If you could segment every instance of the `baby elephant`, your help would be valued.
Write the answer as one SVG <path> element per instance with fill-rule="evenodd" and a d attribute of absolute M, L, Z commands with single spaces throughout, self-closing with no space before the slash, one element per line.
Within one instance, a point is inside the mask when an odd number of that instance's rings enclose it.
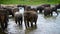
<path fill-rule="evenodd" d="M 44 10 L 44 16 L 52 15 L 52 12 L 50 7 L 45 7 Z"/>
<path fill-rule="evenodd" d="M 36 12 L 33 12 L 33 11 L 26 11 L 26 12 L 24 12 L 24 22 L 25 22 L 25 26 L 26 26 L 26 28 L 30 26 L 30 24 L 31 24 L 31 27 L 33 27 L 33 21 L 35 23 L 35 26 L 37 21 L 38 16 Z M 31 23 L 29 24 L 29 23 Z"/>
<path fill-rule="evenodd" d="M 22 25 L 23 18 L 21 13 L 17 12 L 15 12 L 14 16 L 16 24 L 17 24 L 18 21 L 19 25 Z"/>
<path fill-rule="evenodd" d="M 54 7 L 45 7 L 44 10 L 44 16 L 50 15 L 53 16 L 53 12 L 56 12 L 57 16 L 58 14 L 57 9 Z"/>

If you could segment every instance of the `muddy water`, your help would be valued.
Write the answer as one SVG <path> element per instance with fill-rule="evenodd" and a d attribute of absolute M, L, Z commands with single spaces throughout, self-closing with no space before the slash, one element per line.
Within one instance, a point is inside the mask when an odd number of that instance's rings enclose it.
<path fill-rule="evenodd" d="M 19 27 L 19 25 L 15 23 L 14 18 L 11 17 L 9 18 L 8 27 L 5 31 L 5 33 L 4 32 L 1 32 L 1 29 L 0 32 L 0 34 L 4 34 L 7 33 L 8 34 L 60 34 L 60 12 L 58 16 L 57 17 L 55 13 L 54 12 L 53 16 L 46 17 L 45 18 L 43 14 L 38 14 L 38 16 L 37 25 L 32 28 L 30 27 L 26 29 L 23 21 L 23 25 L 22 26 L 20 25 Z"/>
<path fill-rule="evenodd" d="M 9 18 L 8 27 L 6 31 L 5 32 L 5 33 L 10 34 L 60 34 L 60 12 L 58 16 L 54 15 L 49 17 L 44 17 L 44 15 L 42 14 L 38 14 L 37 26 L 35 26 L 32 28 L 30 27 L 26 29 L 24 25 L 24 21 L 22 26 L 20 26 L 17 24 L 15 22 L 13 18 Z M 1 33 L 3 34 L 2 31 Z"/>

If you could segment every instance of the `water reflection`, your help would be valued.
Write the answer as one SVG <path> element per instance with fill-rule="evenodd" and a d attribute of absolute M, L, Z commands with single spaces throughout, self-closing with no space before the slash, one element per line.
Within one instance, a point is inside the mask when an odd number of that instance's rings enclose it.
<path fill-rule="evenodd" d="M 23 30 L 23 26 L 21 25 L 19 25 L 19 29 Z"/>
<path fill-rule="evenodd" d="M 30 34 L 28 33 L 32 34 L 30 33 L 37 29 L 37 25 L 33 25 L 33 27 L 29 27 L 25 30 L 25 34 Z"/>
<path fill-rule="evenodd" d="M 15 22 L 14 19 L 11 16 L 9 16 L 10 18 L 9 19 L 7 31 L 8 31 L 7 34 L 60 34 L 60 12 L 59 15 L 57 16 L 54 14 L 53 16 L 46 16 L 46 18 L 43 13 L 42 14 L 38 14 L 38 20 L 37 20 L 37 25 L 34 25 L 33 27 L 28 27 L 28 28 L 25 28 L 25 25 L 23 21 L 23 24 L 22 25 L 15 24 Z M 0 29 L 0 34 L 6 34 L 6 33 L 1 31 L 1 29 Z M 20 8 L 21 9 L 21 8 Z M 22 11 L 22 10 L 21 11 Z"/>
<path fill-rule="evenodd" d="M 3 33 L 0 27 L 0 34 L 8 34 L 4 32 Z"/>

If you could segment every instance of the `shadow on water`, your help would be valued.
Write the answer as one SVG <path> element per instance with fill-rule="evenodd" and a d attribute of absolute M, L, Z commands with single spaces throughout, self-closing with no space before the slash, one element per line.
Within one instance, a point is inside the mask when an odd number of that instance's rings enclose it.
<path fill-rule="evenodd" d="M 33 25 L 33 27 L 30 27 L 26 28 L 25 33 L 26 34 L 28 34 L 33 31 L 37 29 L 37 25 Z"/>
<path fill-rule="evenodd" d="M 19 29 L 23 30 L 23 26 L 21 25 L 19 25 Z"/>
<path fill-rule="evenodd" d="M 0 34 L 8 34 L 4 32 L 3 33 L 0 27 Z"/>
<path fill-rule="evenodd" d="M 49 17 L 44 17 L 44 18 L 46 21 L 47 22 L 51 23 L 49 22 L 53 23 L 52 22 L 54 23 L 55 20 L 56 22 L 57 16 L 47 16 Z"/>
<path fill-rule="evenodd" d="M 55 17 L 55 20 L 58 15 L 54 16 L 55 15 L 51 16 L 44 16 L 45 19 L 50 18 L 54 19 Z"/>

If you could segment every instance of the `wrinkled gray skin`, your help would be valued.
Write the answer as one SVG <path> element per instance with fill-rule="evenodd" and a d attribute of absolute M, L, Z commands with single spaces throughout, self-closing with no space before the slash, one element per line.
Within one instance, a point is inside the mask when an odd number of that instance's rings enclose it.
<path fill-rule="evenodd" d="M 37 13 L 32 11 L 27 11 L 25 12 L 24 13 L 24 20 L 25 26 L 27 29 L 30 25 L 31 23 L 31 27 L 33 27 L 33 21 L 35 24 L 36 25 L 38 17 Z M 29 23 L 30 21 L 30 24 Z"/>
<path fill-rule="evenodd" d="M 15 13 L 14 16 L 16 25 L 18 21 L 19 25 L 22 25 L 23 19 L 23 18 L 22 14 L 18 12 L 19 13 Z"/>

